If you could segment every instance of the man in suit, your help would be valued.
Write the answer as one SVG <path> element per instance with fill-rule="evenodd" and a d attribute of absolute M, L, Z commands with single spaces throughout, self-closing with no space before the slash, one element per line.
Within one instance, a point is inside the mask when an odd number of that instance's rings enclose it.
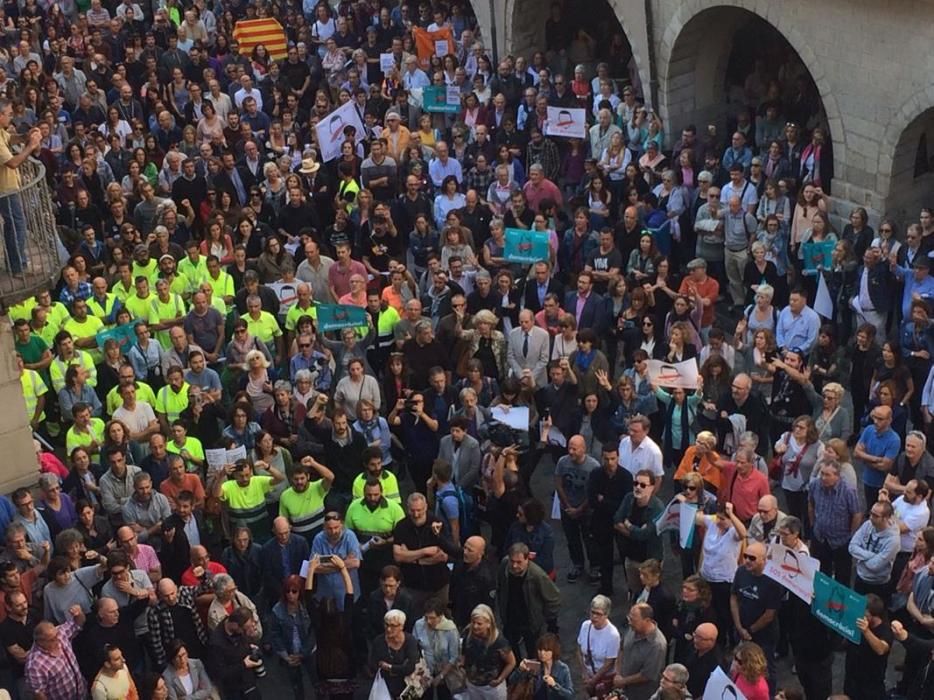
<path fill-rule="evenodd" d="M 508 337 L 507 360 L 511 373 L 520 379 L 529 376 L 535 387 L 541 388 L 547 383 L 547 367 L 550 345 L 550 337 L 547 331 L 535 325 L 533 311 L 524 308 L 519 315 L 519 327 L 512 330 Z"/>
<path fill-rule="evenodd" d="M 229 151 L 222 155 L 222 171 L 215 176 L 214 185 L 217 192 L 227 191 L 238 206 L 242 207 L 247 203 L 251 177 L 247 170 L 237 167 L 234 153 Z"/>
<path fill-rule="evenodd" d="M 605 329 L 607 320 L 606 301 L 602 296 L 593 291 L 593 278 L 590 272 L 584 271 L 579 274 L 577 281 L 577 292 L 568 292 L 565 297 L 564 308 L 566 312 L 575 316 L 578 329 L 591 328 L 599 337 Z"/>
<path fill-rule="evenodd" d="M 564 288 L 562 284 L 551 276 L 550 264 L 546 261 L 541 261 L 534 264 L 533 269 L 534 278 L 525 278 L 522 295 L 522 307 L 536 313 L 543 308 L 545 296 L 550 293 L 556 294 L 559 299 L 564 298 Z"/>
<path fill-rule="evenodd" d="M 452 418 L 449 425 L 450 433 L 442 438 L 440 442 L 438 458 L 452 465 L 455 485 L 468 492 L 479 481 L 481 458 L 480 446 L 477 439 L 467 434 L 469 423 L 468 418 L 461 416 Z"/>
<path fill-rule="evenodd" d="M 273 521 L 273 537 L 263 545 L 260 556 L 263 575 L 263 591 L 270 606 L 281 598 L 283 581 L 290 575 L 299 574 L 303 562 L 309 558 L 309 546 L 307 538 L 292 533 L 290 524 L 287 518 L 280 516 Z"/>

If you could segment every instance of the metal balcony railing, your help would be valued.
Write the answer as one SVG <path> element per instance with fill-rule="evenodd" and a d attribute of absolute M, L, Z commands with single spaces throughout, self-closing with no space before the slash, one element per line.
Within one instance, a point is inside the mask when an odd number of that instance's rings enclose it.
<path fill-rule="evenodd" d="M 37 160 L 29 158 L 19 166 L 21 186 L 18 190 L 0 194 L 0 286 L 0 312 L 55 284 L 63 263 L 60 252 L 62 247 L 57 231 L 54 200 L 46 179 L 45 167 Z"/>

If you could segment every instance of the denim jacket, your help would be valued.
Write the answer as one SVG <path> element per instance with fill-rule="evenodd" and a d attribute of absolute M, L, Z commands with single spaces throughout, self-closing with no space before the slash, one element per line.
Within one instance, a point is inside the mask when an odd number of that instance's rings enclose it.
<path fill-rule="evenodd" d="M 316 646 L 314 632 L 309 614 L 303 605 L 299 606 L 298 611 L 294 614 L 289 613 L 285 603 L 279 601 L 274 606 L 269 621 L 269 638 L 273 651 L 282 658 L 286 658 L 289 654 L 294 653 L 293 642 L 296 631 L 300 645 L 300 653 L 306 657 L 310 655 Z"/>

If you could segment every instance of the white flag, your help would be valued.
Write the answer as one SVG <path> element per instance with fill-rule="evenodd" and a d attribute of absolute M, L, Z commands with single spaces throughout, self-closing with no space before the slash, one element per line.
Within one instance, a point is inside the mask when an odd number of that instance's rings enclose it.
<path fill-rule="evenodd" d="M 820 315 L 828 320 L 833 320 L 833 303 L 823 274 L 818 270 L 818 286 L 814 306 L 814 310 Z"/>

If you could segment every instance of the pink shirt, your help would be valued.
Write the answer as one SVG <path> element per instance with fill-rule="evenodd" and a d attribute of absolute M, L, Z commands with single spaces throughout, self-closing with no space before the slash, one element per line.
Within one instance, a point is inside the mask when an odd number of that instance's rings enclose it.
<path fill-rule="evenodd" d="M 760 677 L 755 683 L 751 683 L 742 676 L 738 674 L 733 680 L 735 685 L 743 694 L 747 700 L 770 700 L 770 695 L 767 681 L 764 677 Z"/>
<path fill-rule="evenodd" d="M 155 551 L 151 546 L 144 544 L 137 544 L 138 552 L 133 556 L 134 568 L 138 569 L 148 574 L 151 570 L 161 570 L 161 564 Z"/>

